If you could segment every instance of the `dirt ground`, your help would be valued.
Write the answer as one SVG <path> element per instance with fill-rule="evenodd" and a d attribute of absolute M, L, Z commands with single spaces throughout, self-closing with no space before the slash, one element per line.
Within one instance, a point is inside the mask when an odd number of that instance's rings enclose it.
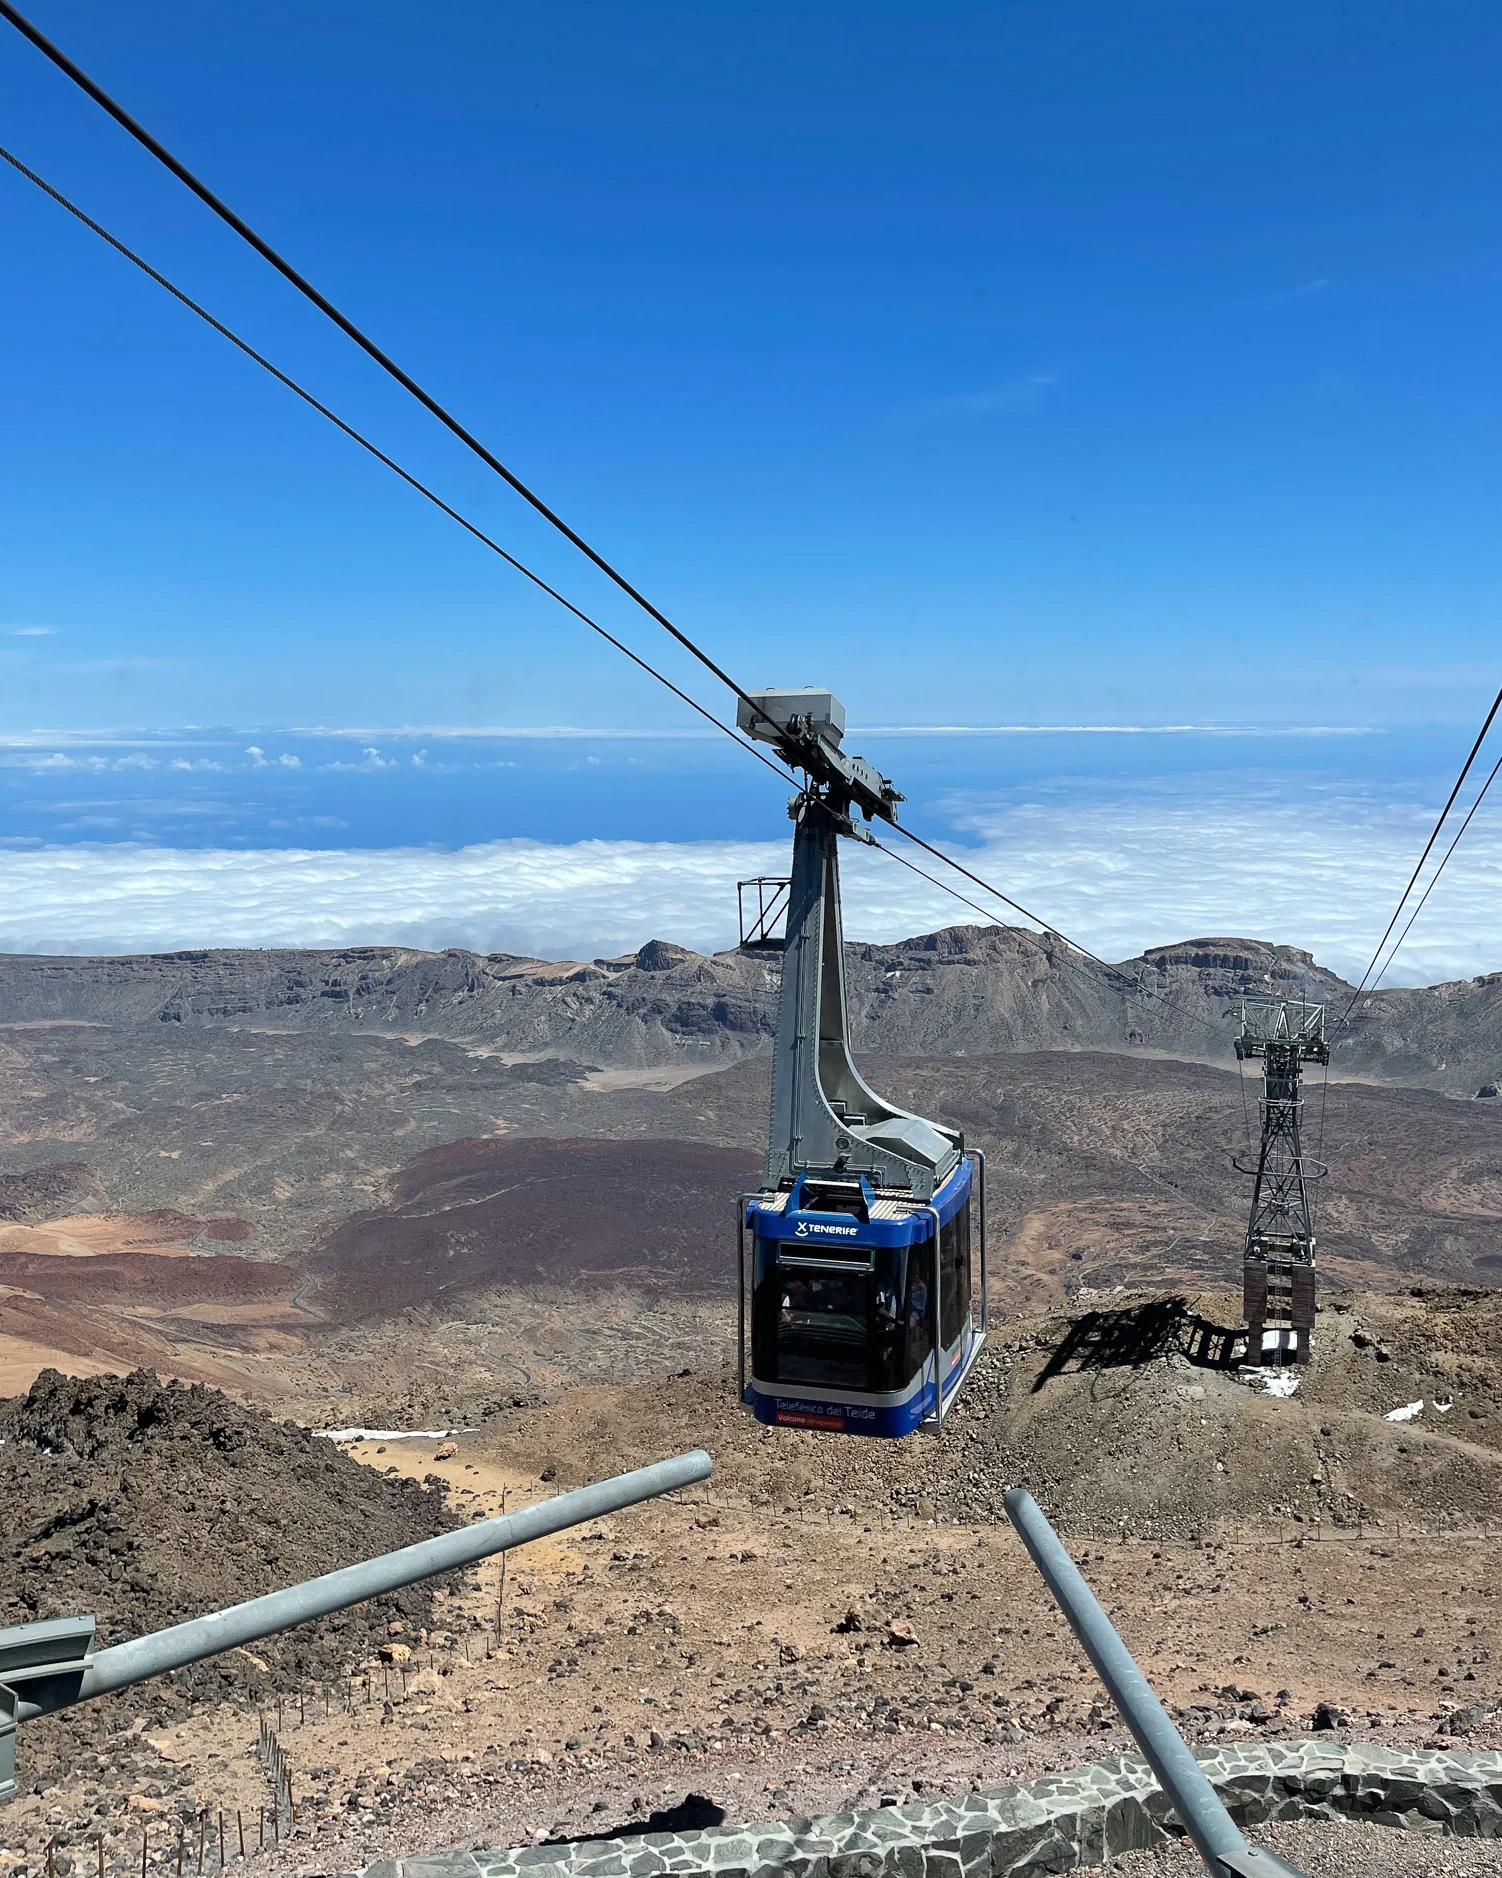
<path fill-rule="evenodd" d="M 1500 1865 L 1496 1841 L 1467 1841 L 1439 1836 L 1421 1837 L 1368 1824 L 1329 1824 L 1309 1822 L 1271 1825 L 1249 1834 L 1249 1842 L 1274 1851 L 1312 1878 L 1442 1878 L 1493 1878 Z M 1115 1878 L 1203 1878 L 1204 1864 L 1187 1844 L 1124 1856 L 1110 1867 Z"/>
<path fill-rule="evenodd" d="M 1017 1780 L 1126 1749 L 1126 1736 L 995 1504 L 1021 1455 L 1105 1606 L 1192 1740 L 1305 1735 L 1323 1702 L 1349 1737 L 1501 1747 L 1502 1584 L 1494 1569 L 1494 1330 L 1476 1304 L 1448 1295 L 1360 1302 L 1353 1313 L 1323 1315 L 1316 1363 L 1295 1397 L 1277 1400 L 1183 1359 L 1178 1332 L 1152 1354 L 1093 1368 L 1072 1319 L 999 1324 L 986 1376 L 943 1434 L 887 1445 L 757 1428 L 734 1406 L 730 1374 L 719 1370 L 631 1387 L 575 1386 L 545 1404 L 509 1409 L 449 1441 L 378 1439 L 349 1444 L 355 1459 L 386 1474 L 441 1481 L 453 1515 L 474 1519 L 699 1444 L 716 1458 L 711 1482 L 510 1556 L 441 1586 L 427 1627 L 405 1626 L 331 1682 L 289 1681 L 261 1699 L 292 1773 L 295 1814 L 286 1843 L 258 1852 L 270 1791 L 256 1752 L 256 1713 L 183 1686 L 6 1810 L 6 1875 L 42 1872 L 48 1839 L 78 1878 L 94 1868 L 100 1836 L 108 1873 L 147 1868 L 175 1871 L 179 1826 L 192 1860 L 202 1817 L 210 1871 L 222 1812 L 232 1861 L 241 1829 L 269 1875 L 339 1871 L 448 1844 L 507 1843 L 611 1833 L 651 1819 L 729 1821 L 845 1809 Z M 1423 1407 L 1405 1424 L 1383 1416 L 1424 1382 Z M 1167 1434 L 1147 1439 L 1147 1410 L 1178 1404 Z M 1180 1499 L 1203 1478 L 1215 1483 L 1185 1522 Z M 1122 1459 L 1129 1428 L 1139 1429 L 1135 1478 Z M 1407 1864 L 1402 1870 L 1479 1871 L 1475 1864 Z"/>
<path fill-rule="evenodd" d="M 409 1479 L 391 1480 L 360 1466 L 330 1443 L 206 1389 L 164 1385 L 151 1373 L 77 1380 L 51 1372 L 39 1378 L 26 1399 L 0 1410 L 0 1625 L 86 1613 L 95 1617 L 95 1647 L 106 1647 L 381 1551 L 414 1543 L 458 1524 L 437 1495 Z M 27 1726 L 23 1757 L 27 1785 L 44 1789 L 84 1766 L 100 1768 L 103 1795 L 125 1800 L 155 1754 L 142 1731 L 156 1732 L 222 1701 L 248 1713 L 279 1688 L 341 1677 L 345 1664 L 380 1647 L 391 1621 L 431 1624 L 433 1588 L 419 1584 L 325 1621 L 219 1654 L 172 1682 L 150 1682 L 107 1703 L 84 1703 Z"/>
<path fill-rule="evenodd" d="M 733 1252 L 727 1202 L 766 1127 L 766 1061 L 667 1054 L 559 1058 L 553 1031 L 473 1046 L 474 961 L 408 958 L 421 1003 L 386 1009 L 387 1035 L 351 1022 L 375 955 L 350 955 L 338 1023 L 323 960 L 282 961 L 271 1028 L 255 960 L 105 962 L 113 1023 L 19 1023 L 0 1033 L 0 1393 L 23 1390 L 49 1364 L 78 1377 L 148 1367 L 234 1397 L 164 1443 L 154 1426 L 105 1465 L 28 1452 L 0 1554 L 11 1617 L 82 1603 L 114 1625 L 157 1625 L 417 1536 L 701 1444 L 716 1460 L 711 1484 L 513 1556 L 448 1582 L 405 1611 L 373 1612 L 21 1731 L 22 1797 L 0 1814 L 0 1878 L 51 1878 L 197 1878 L 244 1847 L 269 1878 L 353 1870 L 390 1853 L 816 1812 L 1017 1780 L 1121 1750 L 1126 1740 L 1006 1525 L 1001 1495 L 1025 1481 L 1056 1523 L 1192 1739 L 1304 1734 L 1322 1717 L 1361 1739 L 1500 1745 L 1496 1541 L 1502 1529 L 1502 1308 L 1496 1101 L 1471 1099 L 1493 1060 L 1427 1088 L 1330 1083 L 1316 1359 L 1293 1396 L 1269 1394 L 1226 1371 L 1247 1190 L 1229 1157 L 1247 1122 L 1230 1065 L 1160 1059 L 1116 1023 L 1035 1034 L 1037 945 L 1015 1004 L 1023 1053 L 957 1056 L 934 1011 L 962 1012 L 964 1050 L 1014 1029 L 976 1021 L 974 935 L 852 958 L 856 1019 L 915 1055 L 872 1064 L 878 1087 L 961 1126 L 989 1159 L 993 1342 L 945 1432 L 886 1446 L 753 1426 L 733 1404 Z M 1478 1871 L 1472 1848 L 1337 1836 L 1311 1826 L 1287 1853 L 1311 1871 Z M 1236 974 L 1307 972 L 1308 960 L 1219 942 L 1158 956 L 1223 1010 Z M 707 962 L 646 950 L 629 982 L 678 1024 L 725 991 Z M 455 1441 L 373 1439 L 340 1456 L 300 1432 L 252 1428 L 239 1404 L 315 1428 L 466 1429 Z M 1482 985 L 1464 1029 L 1421 1037 L 1424 1063 L 1453 1065 L 1485 1045 Z M 537 995 L 582 1049 L 569 967 L 528 968 Z M 296 1817 L 269 1822 L 263 1722 L 290 1766 Z M 761 1033 L 754 996 L 713 1019 L 733 1055 Z M 425 1033 L 417 1018 L 443 984 L 460 1014 L 459 1041 Z M 163 1006 L 162 973 L 200 985 Z M 1074 1012 L 1071 973 L 1048 1008 Z M 54 1012 L 44 962 L 35 1017 Z M 1132 1871 L 1184 1870 L 1172 1851 Z"/>

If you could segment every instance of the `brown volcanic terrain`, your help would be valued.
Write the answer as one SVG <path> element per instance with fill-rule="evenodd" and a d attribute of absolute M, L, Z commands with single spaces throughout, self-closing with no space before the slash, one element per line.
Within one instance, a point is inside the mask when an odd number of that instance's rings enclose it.
<path fill-rule="evenodd" d="M 1236 940 L 1161 949 L 1112 976 L 1067 969 L 1035 942 L 997 928 L 852 951 L 858 1043 L 876 1087 L 962 1128 L 988 1154 L 993 1343 L 945 1433 L 884 1447 L 753 1427 L 733 1406 L 732 1197 L 755 1174 L 764 1133 L 772 981 L 764 960 L 701 959 L 664 944 L 585 968 L 409 953 L 199 954 L 143 961 L 0 960 L 0 1384 L 19 1392 L 46 1362 L 79 1374 L 150 1364 L 324 1426 L 474 1427 L 442 1461 L 433 1443 L 372 1440 L 349 1461 L 208 1393 L 86 1382 L 79 1415 L 49 1378 L 0 1453 L 14 1524 L 10 1578 L 27 1608 L 77 1601 L 130 1628 L 392 1542 L 419 1504 L 393 1478 L 439 1475 L 460 1518 L 702 1442 L 717 1458 L 711 1498 L 645 1509 L 516 1560 L 498 1635 L 495 1567 L 443 1589 L 406 1678 L 381 1668 L 379 1626 L 290 1647 L 259 1675 L 281 1691 L 303 1822 L 284 1868 L 325 1871 L 446 1841 L 605 1830 L 700 1791 L 733 1819 L 949 1790 L 1117 1750 L 1122 1740 L 1000 1517 L 1000 1490 L 1023 1477 L 1074 1539 L 1115 1616 L 1194 1736 L 1303 1732 L 1318 1700 L 1341 1704 L 1376 1739 L 1497 1741 L 1502 1625 L 1489 1561 L 1502 1511 L 1502 1373 L 1502 1103 L 1474 1095 L 1494 1075 L 1502 984 L 1380 994 L 1309 1108 L 1332 1172 L 1319 1214 L 1325 1291 L 1311 1371 L 1291 1400 L 1268 1398 L 1223 1369 L 1245 1209 L 1243 1092 L 1224 1040 L 1243 989 L 1340 987 L 1302 954 Z M 80 1857 L 104 1829 L 113 1870 L 151 1823 L 151 1870 L 172 1870 L 175 1811 L 262 1803 L 236 1689 L 209 1677 L 161 1686 L 127 1738 L 128 1705 L 23 1748 L 45 1785 L 10 1816 L 30 1864 L 59 1822 Z M 351 1668 L 375 1693 L 324 1719 L 320 1688 Z"/>
<path fill-rule="evenodd" d="M 333 1445 L 202 1388 L 163 1387 L 153 1374 L 78 1381 L 47 1371 L 22 1401 L 0 1405 L 0 1499 L 7 1512 L 0 1538 L 0 1625 L 85 1612 L 95 1615 L 97 1643 L 106 1646 L 454 1527 L 458 1522 L 431 1491 L 356 1465 Z M 141 1731 L 229 1700 L 244 1714 L 275 1689 L 334 1679 L 385 1640 L 393 1620 L 414 1629 L 432 1620 L 433 1589 L 421 1584 L 243 1649 L 226 1652 L 193 1670 L 28 1725 L 21 1756 L 28 1785 L 47 1788 L 102 1754 L 120 1780 L 161 1764 Z"/>
<path fill-rule="evenodd" d="M 1382 1741 L 1502 1746 L 1502 1596 L 1492 1564 L 1502 1500 L 1502 1294 L 1441 1292 L 1423 1297 L 1353 1295 L 1320 1319 L 1310 1376 L 1292 1400 L 1270 1399 L 1186 1354 L 1173 1299 L 1126 1294 L 1094 1314 L 1011 1319 L 944 1433 L 886 1445 L 759 1429 L 735 1409 L 725 1372 L 565 1391 L 546 1405 L 504 1410 L 454 1443 L 368 1441 L 357 1452 L 377 1473 L 440 1478 L 459 1518 L 514 1505 L 699 1442 L 717 1459 L 710 1488 L 613 1517 L 511 1558 L 504 1604 L 495 1564 L 439 1589 L 431 1624 L 394 1640 L 412 1659 L 383 1669 L 378 1631 L 343 1640 L 358 1699 L 323 1713 L 331 1662 L 279 1663 L 272 1675 L 299 1800 L 297 1835 L 266 1872 L 356 1871 L 372 1859 L 436 1847 L 612 1831 L 699 1794 L 730 1820 L 823 1811 L 992 1784 L 1123 1750 L 1124 1734 L 996 1508 L 1000 1487 L 1025 1475 L 1191 1739 L 1231 1741 L 1305 1734 L 1321 1701 L 1349 1719 L 1336 1730 Z M 142 1707 L 146 1728 L 127 1732 L 130 1699 L 98 1705 L 99 1730 L 62 1769 L 42 1733 L 22 1731 L 22 1764 L 42 1774 L 6 1822 L 33 1866 L 54 1830 L 88 1860 L 102 1831 L 110 1870 L 136 1864 L 145 1823 L 152 1871 L 173 1871 L 177 1819 L 225 1805 L 253 1822 L 267 1795 L 250 1752 L 255 1722 L 214 1684 L 175 1680 Z M 182 1412 L 158 1430 L 135 1419 L 129 1454 L 164 1509 L 158 1555 L 170 1573 L 224 1569 L 192 1552 L 241 1519 L 258 1576 L 280 1541 L 288 1576 L 303 1562 L 289 1518 L 329 1476 L 336 1528 L 361 1496 L 321 1443 L 266 1431 L 231 1407 L 175 1390 Z M 61 1535 L 80 1597 L 113 1597 L 110 1546 L 136 1531 L 67 1454 L 25 1456 L 26 1476 L 75 1511 Z M 275 1464 L 242 1503 L 212 1429 L 224 1423 L 233 1455 L 248 1432 Z M 19 1535 L 28 1584 L 45 1586 L 55 1524 Z M 70 1416 L 45 1410 L 53 1385 L 17 1418 L 56 1449 Z M 203 1596 L 209 1584 L 177 1575 L 156 1596 Z M 1415 1421 L 1384 1422 L 1387 1405 L 1422 1398 Z M 289 1465 L 286 1511 L 261 1491 Z M 1212 1318 L 1225 1300 L 1191 1301 Z"/>
<path fill-rule="evenodd" d="M 370 1339 L 402 1320 L 408 1354 L 446 1379 L 448 1419 L 463 1419 L 463 1399 L 611 1374 L 617 1359 L 669 1368 L 725 1348 L 724 1286 L 732 1270 L 731 1197 L 754 1176 L 768 1098 L 764 1058 L 695 1074 L 609 1071 L 560 1058 L 512 1063 L 450 1040 L 163 1027 L 37 1026 L 4 1035 L 11 1074 L 0 1087 L 0 1130 L 22 1223 L 0 1226 L 0 1374 L 15 1388 L 46 1363 L 81 1369 L 147 1364 L 265 1398 L 313 1405 L 328 1392 L 369 1391 Z M 1245 1095 L 1255 1124 L 1255 1082 L 1225 1068 L 1148 1055 L 1075 1050 L 867 1061 L 877 1087 L 960 1126 L 989 1156 L 993 1291 L 998 1308 L 1053 1309 L 1089 1287 L 1222 1284 L 1234 1277 L 1249 1183 L 1230 1164 L 1247 1149 Z M 1310 1091 L 1310 1132 L 1333 1168 L 1320 1205 L 1321 1262 L 1328 1283 L 1366 1287 L 1415 1282 L 1490 1283 L 1502 1269 L 1502 1104 L 1368 1082 L 1338 1080 Z M 663 1334 L 621 1344 L 647 1298 Z M 400 1398 L 406 1388 L 381 1354 L 379 1394 Z M 449 1319 L 477 1333 L 460 1351 L 439 1330 Z"/>
<path fill-rule="evenodd" d="M 318 1278 L 317 1303 L 342 1321 L 387 1317 L 420 1303 L 439 1310 L 471 1293 L 519 1285 L 572 1289 L 624 1279 L 640 1284 L 672 1285 L 694 1297 L 731 1291 L 735 1277 L 724 1243 L 730 1201 L 760 1174 L 760 1164 L 749 1153 L 675 1140 L 612 1141 L 505 1139 L 458 1142 L 425 1151 L 402 1166 L 388 1207 L 347 1220 L 328 1238 L 309 1268 Z"/>

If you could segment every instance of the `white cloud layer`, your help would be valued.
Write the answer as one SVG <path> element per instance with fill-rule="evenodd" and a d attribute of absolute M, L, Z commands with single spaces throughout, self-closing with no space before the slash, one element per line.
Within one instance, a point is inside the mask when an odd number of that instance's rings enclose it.
<path fill-rule="evenodd" d="M 389 942 L 574 958 L 621 954 L 658 935 L 707 951 L 734 943 L 736 880 L 787 871 L 787 843 L 650 843 L 589 841 L 568 846 L 510 839 L 446 852 L 432 849 L 227 851 L 105 844 L 0 848 L 0 949 L 81 954 L 241 945 L 310 946 Z M 1016 806 L 951 801 L 950 819 L 977 846 L 958 851 L 969 865 L 1106 958 L 1125 958 L 1148 946 L 1206 934 L 1259 937 L 1302 946 L 1347 976 L 1359 975 L 1422 845 L 1433 811 L 1344 795 L 1297 803 L 1202 792 L 1193 779 L 1090 807 L 1079 800 Z M 1427 983 L 1502 968 L 1497 912 L 1502 881 L 1502 844 L 1482 810 L 1386 982 Z M 846 928 L 850 937 L 886 941 L 980 916 L 881 855 L 846 849 Z M 893 843 L 930 871 L 944 870 L 896 837 Z M 956 886 L 985 905 L 985 895 L 956 877 Z"/>

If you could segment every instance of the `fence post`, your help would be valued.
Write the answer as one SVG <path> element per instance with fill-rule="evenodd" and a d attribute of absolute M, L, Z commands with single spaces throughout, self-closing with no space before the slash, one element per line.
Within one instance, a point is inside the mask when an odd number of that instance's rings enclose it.
<path fill-rule="evenodd" d="M 501 1638 L 501 1620 L 503 1610 L 507 1568 L 507 1555 L 504 1551 L 501 1556 L 500 1573 L 497 1603 L 496 1632 L 498 1645 Z M 501 1497 L 501 1517 L 505 1516 L 508 1488 L 503 1485 Z"/>

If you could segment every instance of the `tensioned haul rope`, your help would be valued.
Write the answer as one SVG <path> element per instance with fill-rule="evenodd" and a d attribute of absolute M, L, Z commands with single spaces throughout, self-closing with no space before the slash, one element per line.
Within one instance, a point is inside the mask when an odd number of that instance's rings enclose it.
<path fill-rule="evenodd" d="M 974 901 L 918 866 L 880 841 L 873 839 L 873 845 L 900 865 L 941 890 L 950 894 L 963 904 L 989 918 L 989 914 Z M 1223 1035 L 1219 1027 L 1175 1000 L 1134 983 L 1130 988 L 1142 991 L 1144 996 L 1177 1011 L 1191 1022 L 1210 1030 L 1219 1038 Z M 1070 971 L 1097 989 L 1098 981 L 1065 956 L 1051 959 L 1053 965 Z M 1118 980 L 1124 978 L 1118 967 L 1107 965 L 1103 968 Z M 1017 929 L 1036 942 L 1039 936 L 1027 933 L 1025 929 Z M 1095 955 L 1086 954 L 1092 961 Z M 1044 928 L 1052 934 L 1054 929 Z M 1009 905 L 1017 904 L 1008 900 Z"/>
<path fill-rule="evenodd" d="M 496 541 L 315 396 L 2 145 L 0 157 L 226 340 L 475 538 L 705 719 L 785 780 L 791 780 L 779 765 L 737 734 L 671 680 Z"/>
<path fill-rule="evenodd" d="M 7 0 L 0 0 L 0 13 L 40 51 L 335 325 L 451 432 L 727 687 L 757 715 L 763 715 L 748 694 L 717 664 L 468 429 L 109 94 Z"/>
<path fill-rule="evenodd" d="M 297 290 L 553 526 L 737 697 L 754 716 L 770 722 L 752 696 L 713 659 L 402 367 L 69 56 L 7 0 L 0 0 L 0 16 L 9 21 L 20 33 Z M 1097 964 L 1106 963 L 910 830 L 893 823 L 906 837 Z"/>
<path fill-rule="evenodd" d="M 1376 991 L 1439 880 L 1502 766 L 1502 757 L 1499 757 L 1477 795 L 1454 838 L 1445 853 L 1371 985 L 1369 995 Z"/>
<path fill-rule="evenodd" d="M 725 723 L 514 555 L 292 377 L 10 151 L 0 145 L 0 158 L 33 184 L 233 346 L 468 533 L 672 693 L 696 713 L 784 781 L 793 780 L 783 767 Z M 1045 921 L 898 823 L 893 827 L 956 868 L 999 899 L 1108 971 L 1113 970 Z M 957 890 L 884 848 L 884 852 L 987 919 L 986 910 Z"/>
<path fill-rule="evenodd" d="M 1429 855 L 1438 839 L 1445 822 L 1502 704 L 1502 688 L 1496 696 L 1435 824 L 1370 961 L 1339 1020 L 1340 1027 L 1348 1022 L 1361 997 Z"/>

